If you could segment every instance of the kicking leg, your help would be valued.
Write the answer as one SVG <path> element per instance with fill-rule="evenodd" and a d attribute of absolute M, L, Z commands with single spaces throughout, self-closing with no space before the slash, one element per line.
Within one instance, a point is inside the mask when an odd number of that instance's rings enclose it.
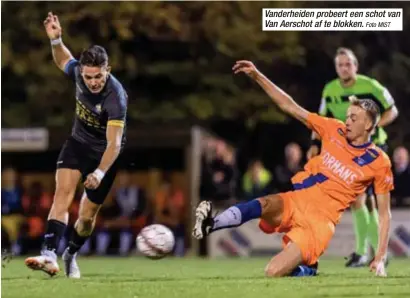
<path fill-rule="evenodd" d="M 54 197 L 53 204 L 50 210 L 48 219 L 46 232 L 44 238 L 44 242 L 43 249 L 40 256 L 30 257 L 25 260 L 25 264 L 30 268 L 34 270 L 41 270 L 52 276 L 56 274 L 59 270 L 56 253 L 60 240 L 64 233 L 68 220 L 68 210 L 72 202 L 78 182 L 82 174 L 77 170 L 63 168 L 56 171 L 56 191 Z"/>
<path fill-rule="evenodd" d="M 76 257 L 77 253 L 87 240 L 92 233 L 94 228 L 97 215 L 101 205 L 91 202 L 88 198 L 85 191 L 81 200 L 79 212 L 79 216 L 76 222 L 72 233 L 70 239 L 68 248 L 64 251 L 63 255 L 63 259 L 65 267 L 65 272 L 67 277 L 74 278 L 80 278 L 81 274 L 78 265 L 76 261 Z"/>
<path fill-rule="evenodd" d="M 93 232 L 97 215 L 114 182 L 117 170 L 117 165 L 115 162 L 104 177 L 99 186 L 95 189 L 85 189 L 80 204 L 78 220 L 76 221 L 75 226 L 71 235 L 68 248 L 63 252 L 63 258 L 66 276 L 70 278 L 80 278 L 80 271 L 76 261 L 76 257 L 77 253 L 92 233 Z"/>

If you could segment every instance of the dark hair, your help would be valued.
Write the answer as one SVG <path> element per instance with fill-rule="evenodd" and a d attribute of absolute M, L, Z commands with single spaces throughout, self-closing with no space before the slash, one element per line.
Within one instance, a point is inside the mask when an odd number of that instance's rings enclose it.
<path fill-rule="evenodd" d="M 103 47 L 96 45 L 94 45 L 89 48 L 88 49 L 83 51 L 80 57 L 79 62 L 82 66 L 100 67 L 108 65 L 108 56 L 106 51 Z"/>
<path fill-rule="evenodd" d="M 335 57 L 336 56 L 343 55 L 350 56 L 352 58 L 355 65 L 358 65 L 358 61 L 356 56 L 352 50 L 348 48 L 342 47 L 341 47 L 337 49 Z"/>
<path fill-rule="evenodd" d="M 358 99 L 358 98 L 354 96 L 350 96 L 349 99 L 351 103 L 351 105 L 360 107 L 365 110 L 372 121 L 373 127 L 374 129 L 378 123 L 379 122 L 381 113 L 380 114 L 380 109 L 376 103 L 371 99 Z"/>

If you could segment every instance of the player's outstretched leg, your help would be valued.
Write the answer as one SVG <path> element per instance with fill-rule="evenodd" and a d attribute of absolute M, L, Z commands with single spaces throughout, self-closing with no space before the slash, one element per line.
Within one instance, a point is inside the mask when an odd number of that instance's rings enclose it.
<path fill-rule="evenodd" d="M 260 224 L 260 228 L 267 233 L 275 232 L 273 228 L 281 225 L 284 208 L 284 204 L 282 198 L 277 195 L 272 195 L 266 197 L 235 205 L 231 207 L 214 217 L 212 215 L 212 203 L 209 201 L 204 201 L 199 204 L 196 210 L 196 221 L 193 230 L 193 237 L 197 239 L 201 239 L 211 233 L 220 229 L 235 227 L 239 226 L 248 221 L 258 218 L 264 219 Z M 274 257 L 265 269 L 265 274 L 270 277 L 293 276 L 315 276 L 317 273 L 317 263 L 310 266 L 302 264 L 302 254 L 300 249 L 296 244 L 290 243 L 282 252 Z"/>
<path fill-rule="evenodd" d="M 202 201 L 198 206 L 196 210 L 196 219 L 192 235 L 197 239 L 201 239 L 214 231 L 221 229 L 235 227 L 242 225 L 244 223 L 253 219 L 260 218 L 262 214 L 262 208 L 260 200 L 256 199 L 248 202 L 235 205 L 231 207 L 219 214 L 214 218 L 212 216 L 212 203 L 209 201 Z"/>
<path fill-rule="evenodd" d="M 25 261 L 26 266 L 34 270 L 40 270 L 45 272 L 51 276 L 53 276 L 59 272 L 59 267 L 57 260 L 56 250 L 63 235 L 68 221 L 68 210 L 73 199 L 77 184 L 81 175 L 79 171 L 65 168 L 63 169 L 58 169 L 56 175 L 56 190 L 52 207 L 51 208 L 48 219 L 46 232 L 44 238 L 43 248 L 40 256 L 28 257 Z"/>
<path fill-rule="evenodd" d="M 80 269 L 76 260 L 77 253 L 87 240 L 92 233 L 94 228 L 95 224 L 96 217 L 101 205 L 91 202 L 84 192 L 80 205 L 79 213 L 79 217 L 75 224 L 73 231 L 70 237 L 69 245 L 64 252 L 62 258 L 64 262 L 64 267 L 66 276 L 70 278 L 80 278 L 81 276 Z"/>

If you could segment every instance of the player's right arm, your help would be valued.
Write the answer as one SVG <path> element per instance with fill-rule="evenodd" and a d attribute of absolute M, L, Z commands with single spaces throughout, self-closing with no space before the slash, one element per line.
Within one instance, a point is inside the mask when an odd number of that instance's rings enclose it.
<path fill-rule="evenodd" d="M 68 49 L 63 43 L 61 39 L 62 33 L 62 29 L 57 16 L 50 12 L 49 12 L 44 24 L 46 32 L 51 42 L 52 51 L 53 59 L 58 68 L 62 70 L 62 71 L 66 71 L 66 66 L 69 61 L 73 59 L 73 57 L 71 53 Z"/>
<path fill-rule="evenodd" d="M 309 112 L 297 104 L 292 98 L 292 97 L 272 82 L 258 70 L 252 62 L 243 60 L 241 61 L 237 61 L 233 68 L 235 74 L 242 72 L 246 74 L 258 83 L 262 88 L 269 96 L 272 100 L 281 110 L 290 115 L 296 119 L 307 125 L 307 121 Z"/>

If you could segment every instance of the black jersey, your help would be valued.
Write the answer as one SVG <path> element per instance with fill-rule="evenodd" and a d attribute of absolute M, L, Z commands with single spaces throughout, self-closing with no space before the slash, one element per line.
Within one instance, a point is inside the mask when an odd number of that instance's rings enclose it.
<path fill-rule="evenodd" d="M 86 86 L 80 73 L 80 66 L 78 60 L 72 59 L 66 64 L 64 72 L 76 83 L 76 110 L 73 128 L 72 129 L 72 137 L 78 141 L 91 147 L 92 151 L 103 152 L 106 148 L 107 143 L 106 136 L 106 131 L 107 125 L 115 125 L 124 127 L 124 132 L 122 142 L 123 147 L 126 140 L 125 133 L 127 106 L 128 98 L 126 92 L 120 82 L 110 73 L 105 85 L 101 92 L 97 94 L 91 93 Z"/>

